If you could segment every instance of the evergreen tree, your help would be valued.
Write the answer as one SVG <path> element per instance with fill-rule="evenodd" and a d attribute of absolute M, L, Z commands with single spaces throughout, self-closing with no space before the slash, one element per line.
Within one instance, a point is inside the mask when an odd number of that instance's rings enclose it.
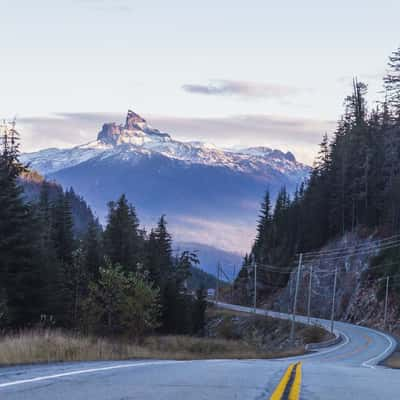
<path fill-rule="evenodd" d="M 109 210 L 108 217 L 108 222 L 104 234 L 104 249 L 107 256 L 113 264 L 118 263 L 122 265 L 129 271 L 135 271 L 138 262 L 140 262 L 143 251 L 143 237 L 139 230 L 139 222 L 134 207 L 129 204 L 124 194 L 117 201 L 108 203 Z"/>
<path fill-rule="evenodd" d="M 74 247 L 73 225 L 71 208 L 68 200 L 64 193 L 60 192 L 56 200 L 52 204 L 52 234 L 57 256 L 63 266 L 67 266 L 72 264 Z"/>
<path fill-rule="evenodd" d="M 36 208 L 36 214 L 37 222 L 39 227 L 38 231 L 39 237 L 39 251 L 41 270 L 43 277 L 44 285 L 42 294 L 45 306 L 42 312 L 46 317 L 44 317 L 53 321 L 56 316 L 58 318 L 63 316 L 63 305 L 64 299 L 62 293 L 62 289 L 65 281 L 62 263 L 58 256 L 54 239 L 54 230 L 53 212 L 50 191 L 50 186 L 48 182 L 44 181 L 42 185 L 38 204 Z"/>
<path fill-rule="evenodd" d="M 6 309 L 7 315 L 2 315 L 2 320 L 13 326 L 24 324 L 31 324 L 38 321 L 42 307 L 41 294 L 42 285 L 40 269 L 37 256 L 38 243 L 36 234 L 37 228 L 30 205 L 24 203 L 22 199 L 22 189 L 18 186 L 17 178 L 25 168 L 19 163 L 19 150 L 18 135 L 14 127 L 3 127 L 2 146 L 0 156 L 0 288 L 3 313 Z"/>
<path fill-rule="evenodd" d="M 187 282 L 191 274 L 191 269 L 199 264 L 199 260 L 196 253 L 187 251 L 183 251 L 181 254 L 177 255 L 175 262 L 175 276 L 177 284 L 181 293 L 187 290 Z"/>
<path fill-rule="evenodd" d="M 67 309 L 67 315 L 64 316 L 65 321 L 69 326 L 76 327 L 80 325 L 80 323 L 82 312 L 82 308 L 85 296 L 88 294 L 89 280 L 88 272 L 85 263 L 85 255 L 81 247 L 74 250 L 72 264 L 67 270 L 65 275 L 66 279 L 66 284 L 69 302 Z"/>
<path fill-rule="evenodd" d="M 99 281 L 91 283 L 89 296 L 86 303 L 86 307 L 88 318 L 89 328 L 99 333 L 116 334 L 124 334 L 138 339 L 147 331 L 154 329 L 158 326 L 159 315 L 158 290 L 154 288 L 147 281 L 140 271 L 133 272 L 126 272 L 126 268 L 108 263 L 105 267 L 101 267 L 99 271 Z"/>
<path fill-rule="evenodd" d="M 193 333 L 203 335 L 206 321 L 207 299 L 207 295 L 206 291 L 204 287 L 200 287 L 196 292 L 196 298 L 194 303 L 193 318 Z"/>
<path fill-rule="evenodd" d="M 388 72 L 384 79 L 384 85 L 386 92 L 387 97 L 387 101 L 390 107 L 395 120 L 396 124 L 400 124 L 400 47 L 389 56 L 388 67 Z"/>
<path fill-rule="evenodd" d="M 268 259 L 265 257 L 268 251 L 268 246 L 270 245 L 271 235 L 271 230 L 272 214 L 269 190 L 267 190 L 263 201 L 261 207 L 257 228 L 257 234 L 254 246 L 253 252 L 258 262 L 264 263 L 268 263 Z"/>
<path fill-rule="evenodd" d="M 165 216 L 161 216 L 158 222 L 156 229 L 151 231 L 148 239 L 146 253 L 146 266 L 149 271 L 149 277 L 155 284 L 158 288 L 159 286 L 162 292 L 163 287 L 172 275 L 173 271 L 172 242 L 171 236 L 168 231 Z"/>
<path fill-rule="evenodd" d="M 86 267 L 89 279 L 95 281 L 98 277 L 99 269 L 103 262 L 104 257 L 103 253 L 102 236 L 102 232 L 101 227 L 97 221 L 93 221 L 89 223 L 86 234 L 84 236 L 83 243 L 82 243 L 84 252 L 85 262 Z"/>

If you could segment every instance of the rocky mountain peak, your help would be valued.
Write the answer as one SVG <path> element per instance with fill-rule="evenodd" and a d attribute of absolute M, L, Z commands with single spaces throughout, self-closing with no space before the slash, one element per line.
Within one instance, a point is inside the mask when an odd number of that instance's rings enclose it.
<path fill-rule="evenodd" d="M 98 134 L 97 140 L 102 142 L 106 144 L 116 144 L 117 140 L 121 133 L 121 126 L 118 125 L 114 122 L 110 123 L 107 123 L 103 124 L 103 126 L 101 130 Z"/>
<path fill-rule="evenodd" d="M 125 125 L 119 124 L 119 125 L 114 122 L 104 124 L 101 131 L 98 134 L 97 140 L 103 144 L 112 145 L 114 146 L 124 144 L 130 144 L 136 146 L 141 146 L 148 142 L 161 141 L 168 141 L 171 139 L 169 135 L 151 127 L 151 126 L 147 124 L 146 120 L 132 110 L 128 110 L 126 118 Z"/>
<path fill-rule="evenodd" d="M 280 150 L 274 149 L 272 149 L 268 147 L 263 146 L 260 146 L 256 147 L 252 147 L 244 149 L 243 148 L 240 152 L 250 155 L 271 158 L 275 158 L 290 161 L 288 162 L 296 163 L 296 159 L 294 155 L 289 151 L 285 153 Z"/>
<path fill-rule="evenodd" d="M 196 141 L 191 142 L 175 140 L 168 134 L 152 127 L 146 120 L 132 110 L 128 110 L 124 123 L 110 122 L 103 124 L 96 140 L 70 149 L 48 149 L 35 153 L 27 154 L 22 157 L 23 161 L 29 163 L 44 174 L 53 173 L 67 167 L 75 166 L 101 155 L 107 158 L 112 157 L 120 158 L 123 162 L 140 155 L 153 156 L 183 162 L 187 165 L 191 164 L 224 168 L 244 174 L 249 174 L 267 178 L 272 174 L 281 176 L 284 182 L 301 181 L 309 174 L 309 167 L 297 162 L 291 152 L 286 153 L 263 146 L 240 149 L 236 150 L 219 148 L 213 145 Z"/>
<path fill-rule="evenodd" d="M 126 118 L 125 129 L 132 130 L 132 129 L 136 129 L 138 126 L 138 124 L 146 124 L 146 120 L 133 111 L 132 110 L 128 110 Z"/>

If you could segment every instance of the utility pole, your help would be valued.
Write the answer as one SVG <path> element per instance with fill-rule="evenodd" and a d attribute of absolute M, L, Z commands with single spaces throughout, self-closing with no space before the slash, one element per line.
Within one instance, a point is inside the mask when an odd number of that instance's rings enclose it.
<path fill-rule="evenodd" d="M 216 291 L 216 302 L 218 305 L 219 295 L 219 284 L 220 268 L 220 264 L 218 261 L 217 266 L 217 274 Z"/>
<path fill-rule="evenodd" d="M 384 316 L 384 329 L 386 329 L 387 323 L 388 300 L 389 282 L 390 277 L 388 275 L 386 278 L 386 286 L 385 299 Z"/>
<path fill-rule="evenodd" d="M 294 343 L 295 329 L 296 312 L 297 306 L 297 300 L 299 285 L 300 281 L 302 264 L 303 254 L 301 253 L 299 257 L 299 262 L 297 272 L 296 284 L 295 289 L 295 293 L 293 309 L 292 320 L 291 328 L 290 337 L 292 344 Z"/>
<path fill-rule="evenodd" d="M 257 263 L 254 261 L 254 295 L 254 313 L 256 313 L 257 299 Z"/>
<path fill-rule="evenodd" d="M 311 305 L 312 287 L 312 280 L 313 270 L 313 266 L 311 266 L 309 272 L 309 282 L 308 295 L 307 314 L 308 320 L 308 324 L 310 324 L 311 312 Z"/>
<path fill-rule="evenodd" d="M 289 288 L 288 305 L 288 311 L 287 309 L 288 314 L 290 314 L 292 310 L 293 311 L 291 299 L 292 299 L 292 291 L 293 281 L 292 277 L 293 271 L 289 273 Z"/>
<path fill-rule="evenodd" d="M 233 268 L 233 274 L 231 288 L 231 302 L 233 305 L 234 301 L 234 285 L 236 277 L 236 265 L 234 265 Z"/>
<path fill-rule="evenodd" d="M 334 324 L 335 306 L 336 294 L 337 276 L 337 274 L 338 270 L 336 266 L 335 270 L 334 279 L 333 291 L 332 296 L 332 300 L 331 319 L 331 333 L 333 333 Z"/>

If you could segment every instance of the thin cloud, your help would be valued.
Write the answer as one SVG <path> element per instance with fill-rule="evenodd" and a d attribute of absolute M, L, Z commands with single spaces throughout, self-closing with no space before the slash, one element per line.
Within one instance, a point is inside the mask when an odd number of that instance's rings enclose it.
<path fill-rule="evenodd" d="M 169 117 L 153 115 L 150 120 L 154 126 L 160 127 L 181 140 L 198 140 L 213 143 L 218 146 L 232 148 L 256 146 L 265 146 L 293 152 L 298 159 L 311 165 L 324 132 L 332 132 L 336 124 L 335 121 L 300 118 L 285 116 L 257 114 L 249 115 L 236 115 L 224 117 L 197 118 Z"/>
<path fill-rule="evenodd" d="M 238 253 L 242 255 L 250 248 L 255 235 L 255 222 L 246 224 L 240 223 L 236 221 L 231 222 L 203 219 L 191 216 L 173 216 L 170 220 L 170 227 L 174 234 L 174 238 L 178 241 L 194 242 L 209 245 L 228 251 Z"/>
<path fill-rule="evenodd" d="M 214 80 L 206 84 L 184 84 L 182 87 L 183 90 L 189 93 L 213 96 L 235 96 L 247 98 L 272 99 L 288 97 L 305 91 L 309 91 L 309 89 L 303 89 L 291 86 L 266 83 L 261 83 L 244 81 L 226 80 Z"/>
<path fill-rule="evenodd" d="M 101 128 L 103 122 L 123 121 L 123 114 L 99 113 L 54 113 L 49 116 L 37 117 L 18 117 L 17 124 L 21 134 L 22 144 L 22 150 L 26 152 L 31 151 L 36 151 L 44 148 L 55 147 L 59 147 L 63 148 L 85 143 L 96 139 L 97 135 Z"/>

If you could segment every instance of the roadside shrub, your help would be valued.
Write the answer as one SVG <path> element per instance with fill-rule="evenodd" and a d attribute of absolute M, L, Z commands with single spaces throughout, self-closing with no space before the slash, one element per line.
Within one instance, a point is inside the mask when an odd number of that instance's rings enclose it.
<path fill-rule="evenodd" d="M 241 338 L 241 336 L 239 332 L 235 329 L 235 325 L 233 321 L 232 322 L 232 317 L 227 316 L 223 316 L 222 319 L 217 328 L 217 334 L 218 336 L 228 340 L 236 340 Z"/>
<path fill-rule="evenodd" d="M 138 339 L 142 338 L 145 333 L 154 329 L 159 326 L 160 308 L 158 301 L 158 289 L 153 288 L 152 284 L 147 281 L 142 273 L 138 271 L 134 273 L 125 273 L 121 265 L 113 265 L 110 263 L 105 267 L 99 269 L 99 280 L 89 286 L 89 295 L 85 305 L 88 318 L 89 330 L 99 333 L 114 334 L 125 334 L 130 337 Z"/>
<path fill-rule="evenodd" d="M 316 343 L 320 342 L 324 340 L 326 336 L 326 331 L 320 327 L 316 326 L 308 326 L 303 329 L 302 334 L 303 338 L 303 342 L 306 344 L 312 343 Z"/>

